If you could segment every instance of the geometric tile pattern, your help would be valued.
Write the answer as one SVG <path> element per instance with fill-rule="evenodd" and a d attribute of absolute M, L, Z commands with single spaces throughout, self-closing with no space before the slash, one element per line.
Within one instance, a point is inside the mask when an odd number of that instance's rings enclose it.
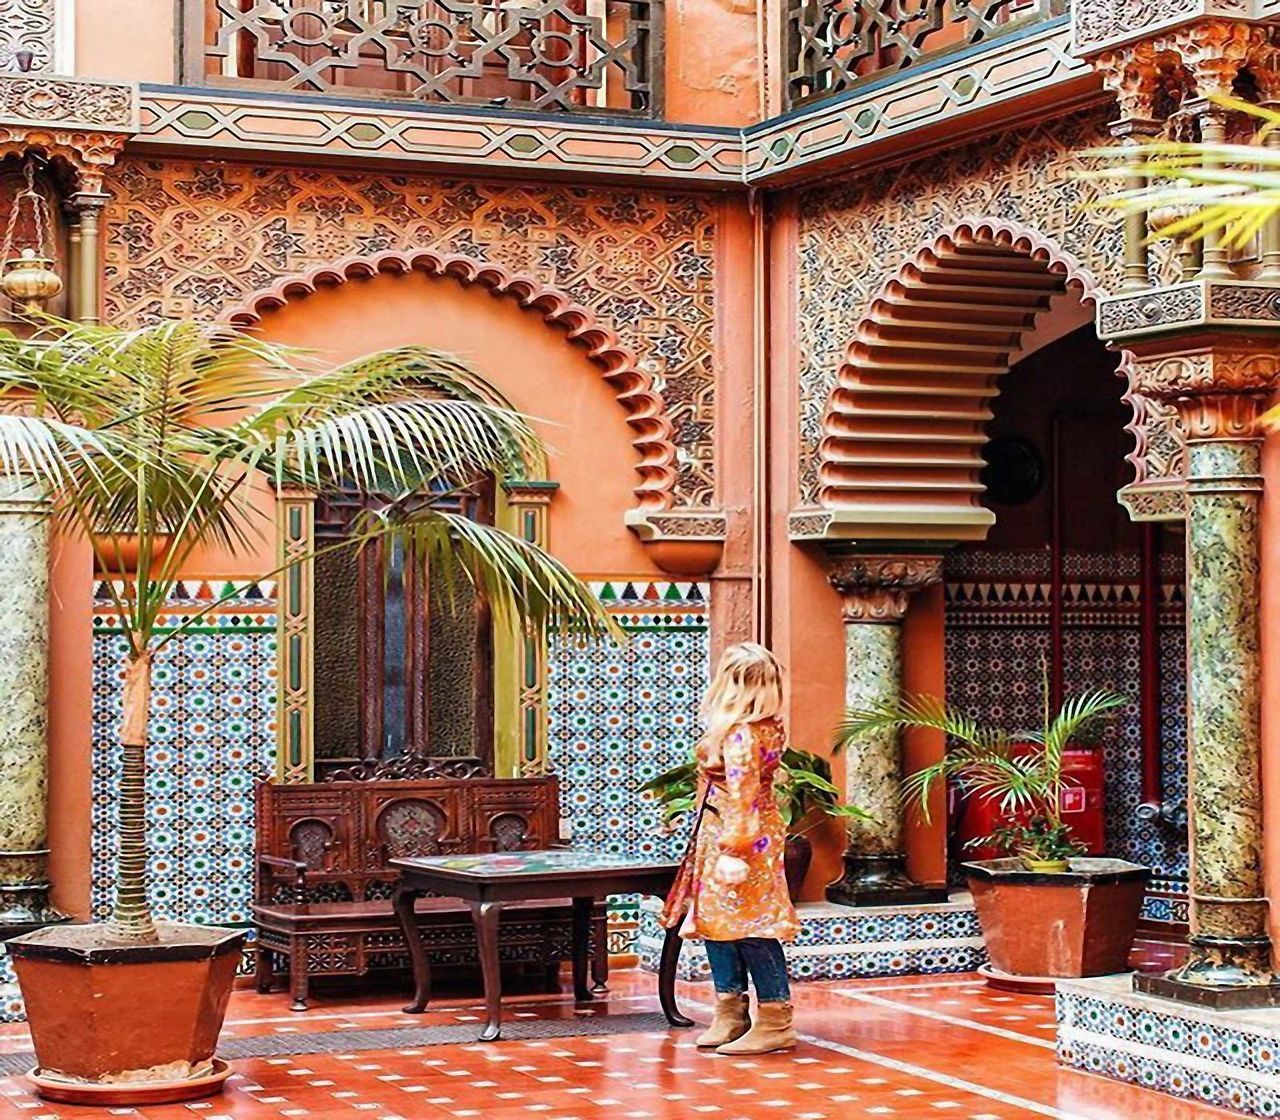
<path fill-rule="evenodd" d="M 683 849 L 684 837 L 662 834 L 657 809 L 637 788 L 651 777 L 686 760 L 699 734 L 698 709 L 708 679 L 710 646 L 708 584 L 637 579 L 592 584 L 594 592 L 629 636 L 625 647 L 606 641 L 586 643 L 565 639 L 553 640 L 548 654 L 548 760 L 560 780 L 562 821 L 574 847 L 625 855 L 676 858 Z M 636 916 L 634 899 L 616 899 L 611 909 L 611 952 L 627 954 Z"/>
<path fill-rule="evenodd" d="M 162 649 L 155 661 L 147 777 L 149 897 L 157 917 L 206 924 L 247 925 L 252 901 L 255 783 L 275 773 L 275 605 L 273 584 L 194 580 L 179 584 L 160 623 L 165 630 L 229 589 L 235 594 Z M 120 759 L 118 739 L 125 647 L 111 603 L 100 593 L 94 606 L 93 709 L 92 911 L 98 921 L 109 916 L 114 888 L 113 855 Z"/>
<path fill-rule="evenodd" d="M 1060 983 L 1057 994 L 1058 1058 L 1063 1065 L 1254 1116 L 1280 1116 L 1280 1012 L 1220 1012 L 1195 1008 L 1134 993 L 1127 977 Z"/>
<path fill-rule="evenodd" d="M 806 981 L 973 972 L 988 959 L 975 910 L 967 896 L 959 895 L 953 902 L 902 907 L 849 908 L 825 903 L 805 903 L 797 906 L 802 929 L 794 942 L 784 945 L 791 980 Z M 665 931 L 658 925 L 659 899 L 643 899 L 641 905 L 639 948 L 642 967 L 656 973 Z M 691 940 L 684 944 L 677 973 L 684 980 L 709 980 L 710 969 L 702 942 Z"/>
<path fill-rule="evenodd" d="M 114 321 L 135 323 L 159 316 L 213 318 L 280 280 L 349 257 L 364 257 L 391 250 L 458 254 L 530 277 L 586 307 L 634 353 L 642 371 L 659 383 L 680 451 L 675 492 L 678 506 L 709 506 L 713 497 L 715 399 L 715 267 L 719 203 L 711 199 L 646 190 L 617 190 L 446 180 L 401 174 L 340 172 L 130 157 L 122 159 L 109 174 L 104 292 L 106 312 Z"/>
<path fill-rule="evenodd" d="M 21 997 L 8 954 L 3 945 L 0 943 L 0 1023 L 19 1022 L 25 1020 L 25 1013 Z"/>
<path fill-rule="evenodd" d="M 1141 800 L 1140 720 L 1136 694 L 1140 678 L 1138 584 L 1098 580 L 1067 584 L 1064 611 L 1064 684 L 1067 695 L 1089 688 L 1111 688 L 1130 697 L 1130 703 L 1107 723 L 1103 739 L 1106 809 L 1107 854 L 1152 867 L 1154 877 L 1146 915 L 1155 920 L 1178 921 L 1186 889 L 1187 849 L 1185 832 L 1162 822 L 1139 821 L 1135 811 Z M 1001 577 L 947 583 L 946 646 L 947 700 L 982 722 L 1012 730 L 1038 727 L 1043 721 L 1042 657 L 1050 656 L 1050 584 L 1012 576 L 1016 559 L 991 549 L 977 554 Z M 1186 706 L 1184 605 L 1181 581 L 1162 587 L 1159 627 L 1163 799 L 1181 804 L 1186 798 Z M 1087 558 L 1077 558 L 1074 566 L 1087 568 Z M 1116 557 L 1113 561 L 1123 570 L 1126 557 Z"/>

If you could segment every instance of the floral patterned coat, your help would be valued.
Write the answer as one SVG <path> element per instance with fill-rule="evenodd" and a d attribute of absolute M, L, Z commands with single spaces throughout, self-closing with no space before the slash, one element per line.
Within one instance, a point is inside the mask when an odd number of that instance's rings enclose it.
<path fill-rule="evenodd" d="M 770 719 L 736 726 L 725 737 L 720 757 L 709 757 L 706 749 L 699 747 L 700 800 L 710 782 L 711 792 L 690 860 L 692 907 L 682 931 L 684 936 L 723 941 L 752 938 L 794 939 L 800 926 L 787 890 L 784 867 L 785 826 L 774 796 L 773 782 L 785 745 L 785 732 L 780 720 Z M 721 853 L 736 856 L 748 863 L 748 877 L 740 884 L 725 884 L 714 878 L 713 871 Z"/>

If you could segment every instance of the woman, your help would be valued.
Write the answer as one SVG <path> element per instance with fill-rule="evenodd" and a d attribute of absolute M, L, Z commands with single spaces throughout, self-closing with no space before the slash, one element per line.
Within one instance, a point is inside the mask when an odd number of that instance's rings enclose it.
<path fill-rule="evenodd" d="M 780 941 L 794 939 L 800 925 L 788 895 L 784 872 L 785 826 L 773 794 L 773 780 L 785 747 L 785 733 L 780 717 L 783 701 L 782 669 L 772 654 L 761 645 L 746 642 L 726 649 L 703 704 L 704 734 L 697 747 L 700 811 L 691 844 L 662 917 L 668 927 L 684 921 L 683 936 L 704 939 L 717 996 L 714 1020 L 696 1045 L 728 1054 L 758 1054 L 794 1048 L 796 1040 L 785 957 Z M 756 988 L 757 1010 L 754 1022 L 750 1019 L 747 989 L 748 976 Z"/>

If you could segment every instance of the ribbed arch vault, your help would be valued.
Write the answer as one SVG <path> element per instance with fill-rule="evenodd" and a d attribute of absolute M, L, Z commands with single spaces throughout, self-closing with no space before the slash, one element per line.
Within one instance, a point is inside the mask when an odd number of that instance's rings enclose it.
<path fill-rule="evenodd" d="M 999 379 L 1021 356 L 1021 346 L 1054 298 L 1069 292 L 1090 303 L 1100 289 L 1079 261 L 1037 234 L 1015 224 L 985 219 L 963 222 L 918 253 L 887 282 L 857 326 L 826 407 L 820 450 L 820 504 L 837 514 L 852 536 L 864 522 L 869 536 L 908 535 L 958 538 L 983 536 L 992 516 L 981 505 L 982 448 Z"/>

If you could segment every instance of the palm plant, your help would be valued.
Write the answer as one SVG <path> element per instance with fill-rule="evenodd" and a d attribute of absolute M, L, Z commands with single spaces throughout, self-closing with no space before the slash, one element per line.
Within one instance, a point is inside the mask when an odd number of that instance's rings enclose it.
<path fill-rule="evenodd" d="M 774 781 L 774 792 L 789 838 L 801 837 L 826 818 L 865 819 L 868 814 L 855 806 L 841 803 L 839 789 L 833 784 L 829 761 L 809 752 L 788 747 L 784 752 Z M 697 764 L 695 759 L 690 759 L 655 776 L 640 787 L 641 792 L 651 793 L 659 805 L 665 828 L 676 828 L 697 805 Z"/>
<path fill-rule="evenodd" d="M 1086 153 L 1115 165 L 1091 173 L 1096 177 L 1118 180 L 1141 175 L 1147 185 L 1118 191 L 1103 200 L 1103 205 L 1130 212 L 1150 213 L 1163 212 L 1173 220 L 1163 222 L 1154 238 L 1195 241 L 1218 232 L 1226 248 L 1244 247 L 1280 209 L 1280 150 L 1265 143 L 1268 134 L 1280 126 L 1280 113 L 1236 98 L 1214 96 L 1213 101 L 1229 111 L 1241 112 L 1265 122 L 1258 130 L 1255 143 L 1237 144 L 1166 140 L 1094 150 Z"/>
<path fill-rule="evenodd" d="M 947 747 L 941 760 L 907 776 L 902 785 L 903 801 L 918 808 L 926 821 L 930 819 L 930 795 L 939 784 L 954 781 L 969 796 L 996 803 L 1004 821 L 990 837 L 979 838 L 971 843 L 994 843 L 1029 860 L 1058 861 L 1080 851 L 1061 815 L 1061 798 L 1064 787 L 1063 758 L 1067 746 L 1107 713 L 1127 704 L 1126 696 L 1103 690 L 1091 690 L 1067 699 L 1057 713 L 1051 713 L 1046 702 L 1044 726 L 1039 730 L 1012 732 L 981 726 L 974 718 L 934 697 L 922 696 L 848 711 L 836 731 L 837 749 L 842 749 L 866 735 L 917 727 L 939 731 L 947 736 Z"/>
<path fill-rule="evenodd" d="M 222 602 L 214 601 L 173 630 L 161 631 L 157 623 L 185 564 L 202 545 L 240 554 L 275 531 L 263 497 L 278 487 L 297 486 L 322 496 L 352 487 L 382 496 L 345 541 L 319 549 L 358 548 L 378 537 L 393 536 L 415 562 L 429 564 L 449 590 L 468 584 L 489 603 L 498 624 L 543 626 L 599 636 L 613 627 L 589 590 L 555 559 L 525 541 L 441 507 L 479 475 L 520 474 L 540 446 L 525 418 L 485 399 L 474 372 L 453 356 L 417 346 L 379 353 L 333 368 L 227 327 L 171 320 L 132 330 L 42 318 L 30 339 L 0 332 L 0 473 L 44 492 L 59 531 L 92 539 L 128 643 L 123 705 L 117 886 L 109 938 L 152 945 L 158 936 L 146 896 L 146 805 L 144 789 L 152 666 L 156 653 Z"/>

